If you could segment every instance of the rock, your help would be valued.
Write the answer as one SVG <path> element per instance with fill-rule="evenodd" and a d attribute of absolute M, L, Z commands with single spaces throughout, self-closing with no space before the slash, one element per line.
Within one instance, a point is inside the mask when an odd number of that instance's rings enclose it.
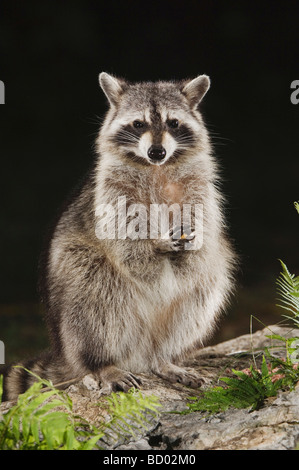
<path fill-rule="evenodd" d="M 147 430 L 141 428 L 134 438 L 126 436 L 121 439 L 103 441 L 103 447 L 110 450 L 253 450 L 270 450 L 295 449 L 299 442 L 299 384 L 292 392 L 279 392 L 277 397 L 266 400 L 261 408 L 251 412 L 247 409 L 230 409 L 225 412 L 209 415 L 199 412 L 179 414 L 186 409 L 190 397 L 197 396 L 200 392 L 178 384 L 170 384 L 155 376 L 141 375 L 142 393 L 146 395 L 156 395 L 162 406 L 160 415 L 152 420 Z M 270 326 L 251 335 L 247 335 L 196 351 L 183 365 L 199 371 L 208 384 L 217 382 L 218 377 L 230 374 L 232 368 L 241 369 L 249 367 L 254 350 L 256 361 L 260 361 L 261 353 L 265 347 L 282 346 L 281 342 L 270 340 L 266 335 L 277 334 L 287 337 L 299 336 L 299 330 L 292 330 L 276 326 Z M 98 424 L 108 418 L 107 410 L 99 404 L 103 398 L 92 377 L 88 376 L 80 382 L 69 387 L 67 391 L 73 402 L 74 412 L 93 424 Z M 284 353 L 283 349 L 274 353 L 282 357 Z"/>
<path fill-rule="evenodd" d="M 141 376 L 143 384 L 142 391 L 144 395 L 156 395 L 162 405 L 162 411 L 159 417 L 152 425 L 148 432 L 144 431 L 136 440 L 130 438 L 125 441 L 115 443 L 108 448 L 123 450 L 204 450 L 213 449 L 217 450 L 266 449 L 294 449 L 299 442 L 299 385 L 293 392 L 282 392 L 274 399 L 268 399 L 260 410 L 250 412 L 246 409 L 230 409 L 225 412 L 210 416 L 197 412 L 182 414 L 176 413 L 186 409 L 189 397 L 198 395 L 198 391 L 190 389 L 180 384 L 170 384 L 157 377 Z M 278 334 L 286 337 L 299 336 L 299 330 L 292 330 L 275 326 L 270 326 L 251 335 L 244 335 L 235 339 L 201 349 L 194 354 L 183 365 L 193 368 L 201 373 L 208 383 L 215 383 L 220 376 L 227 375 L 231 368 L 242 369 L 248 367 L 254 350 L 256 356 L 266 347 L 281 346 L 281 342 L 268 339 L 265 335 Z M 71 394 L 72 398 L 78 405 L 81 400 L 77 394 Z M 277 355 L 284 356 L 283 348 Z"/>
<path fill-rule="evenodd" d="M 212 417 L 203 419 L 201 414 L 193 413 L 174 418 L 170 416 L 162 416 L 159 427 L 155 432 L 156 440 L 160 449 L 193 450 L 243 450 L 264 449 L 273 450 L 294 449 L 299 441 L 299 387 L 294 391 L 288 394 L 283 394 L 276 400 L 257 411 L 239 410 L 232 409 Z M 153 443 L 153 433 L 151 437 Z"/>

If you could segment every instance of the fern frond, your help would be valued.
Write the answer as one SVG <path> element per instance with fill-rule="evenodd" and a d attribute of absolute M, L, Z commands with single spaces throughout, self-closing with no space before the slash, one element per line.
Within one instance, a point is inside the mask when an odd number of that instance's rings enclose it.
<path fill-rule="evenodd" d="M 87 450 L 99 447 L 100 440 L 107 437 L 113 437 L 121 435 L 134 435 L 134 431 L 147 426 L 150 422 L 150 417 L 158 414 L 159 403 L 157 398 L 152 396 L 145 397 L 139 392 L 113 394 L 107 398 L 110 420 L 97 427 L 88 422 L 83 418 L 73 413 L 72 401 L 66 392 L 56 389 L 51 382 L 42 379 L 28 370 L 38 380 L 23 394 L 19 395 L 17 403 L 6 413 L 0 416 L 0 450 L 50 450 L 54 449 L 67 450 Z M 0 398 L 2 391 L 2 376 L 0 376 Z"/>
<path fill-rule="evenodd" d="M 277 391 L 281 386 L 281 380 L 277 380 L 274 384 L 272 381 L 272 373 L 269 372 L 265 357 L 263 356 L 262 366 L 261 371 L 256 370 L 251 366 L 249 374 L 233 369 L 231 370 L 237 378 L 231 377 L 223 377 L 219 379 L 226 384 L 226 387 L 213 387 L 204 391 L 202 397 L 193 400 L 195 401 L 188 405 L 190 411 L 200 411 L 214 413 L 226 410 L 231 407 L 238 408 L 247 408 L 251 407 L 251 410 L 257 409 L 263 403 L 266 398 L 276 395 Z"/>
<path fill-rule="evenodd" d="M 291 312 L 295 317 L 299 316 L 299 276 L 296 276 L 290 273 L 286 265 L 280 260 L 282 270 L 276 282 L 277 284 L 277 291 L 279 295 L 280 304 L 277 305 L 282 308 Z"/>
<path fill-rule="evenodd" d="M 110 421 L 106 425 L 105 434 L 114 439 L 120 436 L 125 437 L 129 435 L 136 436 L 136 432 L 142 428 L 147 429 L 151 422 L 152 418 L 158 415 L 158 409 L 160 405 L 156 396 L 152 396 L 144 397 L 140 391 L 132 390 L 128 393 L 120 392 L 111 394 L 107 399 L 109 407 L 109 413 L 111 417 Z"/>

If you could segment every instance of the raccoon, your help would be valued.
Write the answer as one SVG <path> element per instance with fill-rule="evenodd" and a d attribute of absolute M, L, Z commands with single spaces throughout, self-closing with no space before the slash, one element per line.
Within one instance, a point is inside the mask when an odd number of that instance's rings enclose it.
<path fill-rule="evenodd" d="M 154 374 L 171 382 L 178 382 L 191 387 L 199 387 L 203 380 L 197 372 L 184 369 L 179 363 L 190 353 L 203 345 L 212 333 L 234 289 L 235 280 L 236 255 L 227 234 L 217 163 L 199 106 L 210 86 L 210 78 L 204 74 L 189 80 L 132 83 L 103 72 L 99 76 L 100 85 L 108 100 L 109 107 L 96 139 L 96 155 L 95 164 L 80 188 L 64 209 L 53 232 L 45 257 L 42 296 L 46 309 L 46 321 L 50 338 L 50 350 L 35 359 L 22 363 L 26 368 L 57 385 L 92 373 L 103 393 L 142 386 L 139 373 Z M 172 221 L 169 231 L 155 238 L 122 236 L 101 238 L 97 232 L 97 210 L 104 205 L 115 210 L 110 213 L 119 215 L 119 198 L 125 198 L 130 207 L 144 207 L 148 212 L 153 205 L 171 205 L 180 209 L 186 204 L 202 206 L 201 234 L 196 227 L 194 211 L 188 234 Z M 27 389 L 35 379 L 22 368 L 9 367 L 4 380 L 5 398 L 11 400 Z M 117 228 L 125 229 L 133 218 L 134 209 L 128 220 Z"/>

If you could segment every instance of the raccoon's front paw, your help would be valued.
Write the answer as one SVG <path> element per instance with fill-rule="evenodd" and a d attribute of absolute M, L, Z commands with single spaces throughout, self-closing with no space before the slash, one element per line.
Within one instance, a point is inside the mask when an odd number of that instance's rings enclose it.
<path fill-rule="evenodd" d="M 141 380 L 136 377 L 132 374 L 130 372 L 119 369 L 113 366 L 109 366 L 100 371 L 98 375 L 101 385 L 101 394 L 109 394 L 113 392 L 121 391 L 126 392 L 133 387 L 136 388 L 140 388 Z"/>
<path fill-rule="evenodd" d="M 166 234 L 160 239 L 155 241 L 158 249 L 163 252 L 167 252 L 172 251 L 176 252 L 186 250 L 190 250 L 194 249 L 195 234 L 189 225 L 180 225 L 182 226 L 177 226 L 173 228 Z"/>
<path fill-rule="evenodd" d="M 167 363 L 152 372 L 156 375 L 172 383 L 180 383 L 186 386 L 193 388 L 198 388 L 205 384 L 205 379 L 199 376 L 196 371 L 188 369 L 183 368 L 175 365 L 171 363 Z"/>

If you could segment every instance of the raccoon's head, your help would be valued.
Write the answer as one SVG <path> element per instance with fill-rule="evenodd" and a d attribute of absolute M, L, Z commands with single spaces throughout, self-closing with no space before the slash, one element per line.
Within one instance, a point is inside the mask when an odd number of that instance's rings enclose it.
<path fill-rule="evenodd" d="M 170 162 L 174 162 L 182 158 L 197 154 L 208 146 L 207 133 L 198 109 L 199 104 L 209 88 L 211 80 L 205 75 L 201 75 L 192 80 L 176 82 L 158 81 L 160 82 L 129 83 L 103 72 L 99 77 L 100 84 L 110 104 L 110 108 L 100 133 L 98 144 L 100 149 L 102 142 L 110 154 L 146 165 L 160 165 Z"/>

